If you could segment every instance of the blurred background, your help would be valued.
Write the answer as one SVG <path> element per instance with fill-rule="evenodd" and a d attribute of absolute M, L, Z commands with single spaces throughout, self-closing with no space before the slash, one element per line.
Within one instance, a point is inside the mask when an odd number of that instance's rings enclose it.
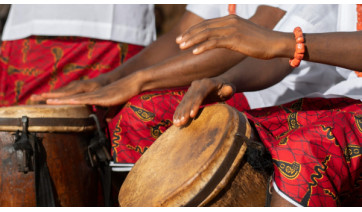
<path fill-rule="evenodd" d="M 158 37 L 159 36 L 169 31 L 176 23 L 181 17 L 185 11 L 186 5 L 187 4 L 156 4 L 155 7 L 156 27 Z"/>
<path fill-rule="evenodd" d="M 10 4 L 0 4 L 0 40 L 2 35 L 2 34 L 5 23 L 10 9 Z"/>
<path fill-rule="evenodd" d="M 156 28 L 157 32 L 157 36 L 159 36 L 169 31 L 180 18 L 185 11 L 186 4 L 156 4 L 155 6 Z M 6 20 L 11 6 L 10 4 L 0 4 L 0 39 L 2 38 L 1 37 Z"/>

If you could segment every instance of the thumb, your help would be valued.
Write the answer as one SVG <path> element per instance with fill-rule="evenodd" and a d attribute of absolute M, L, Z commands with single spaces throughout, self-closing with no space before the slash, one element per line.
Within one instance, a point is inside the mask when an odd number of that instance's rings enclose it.
<path fill-rule="evenodd" d="M 235 88 L 230 84 L 223 84 L 221 88 L 218 93 L 219 97 L 221 98 L 219 99 L 225 100 L 229 99 L 235 92 Z"/>

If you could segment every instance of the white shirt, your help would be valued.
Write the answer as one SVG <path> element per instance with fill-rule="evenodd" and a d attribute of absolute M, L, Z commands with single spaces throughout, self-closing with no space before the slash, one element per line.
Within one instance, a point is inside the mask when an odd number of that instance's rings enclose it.
<path fill-rule="evenodd" d="M 287 76 L 280 82 L 266 89 L 253 92 L 244 92 L 249 104 L 252 109 L 277 105 L 289 102 L 309 95 L 316 92 L 324 92 L 334 85 L 345 79 L 337 70 L 336 67 L 327 65 L 314 63 L 310 62 L 302 61 L 299 67 L 294 69 L 292 73 Z M 288 32 L 292 32 L 296 26 L 300 26 L 305 33 L 311 32 L 315 33 L 322 32 L 332 32 L 337 30 L 337 23 L 338 5 L 281 5 L 269 5 L 271 6 L 278 7 L 287 12 L 275 27 L 274 30 Z M 205 19 L 213 18 L 228 15 L 228 5 L 189 5 L 187 9 Z M 244 18 L 250 18 L 255 12 L 258 5 L 236 5 L 236 14 Z"/>
<path fill-rule="evenodd" d="M 156 35 L 154 11 L 154 5 L 144 4 L 135 4 L 129 5 L 125 4 L 117 5 L 109 4 L 105 5 L 97 4 L 78 4 L 70 5 L 62 4 L 58 5 L 56 4 L 46 5 L 42 4 L 34 5 L 21 4 L 21 5 L 16 4 L 11 6 L 8 18 L 4 30 L 2 40 L 13 40 L 25 38 L 32 35 L 55 36 L 76 36 L 85 37 L 122 42 L 146 46 L 156 39 Z"/>
<path fill-rule="evenodd" d="M 337 71 L 341 73 L 345 78 L 345 80 L 333 86 L 325 92 L 324 91 L 323 96 L 327 98 L 340 97 L 348 97 L 354 99 L 362 100 L 362 78 L 358 77 L 357 76 L 354 71 L 339 67 L 337 67 Z M 356 22 L 357 24 L 357 13 L 355 4 L 349 4 L 347 5 L 339 5 L 338 23 L 337 27 L 337 31 L 342 31 L 346 32 L 351 31 L 357 31 Z"/>

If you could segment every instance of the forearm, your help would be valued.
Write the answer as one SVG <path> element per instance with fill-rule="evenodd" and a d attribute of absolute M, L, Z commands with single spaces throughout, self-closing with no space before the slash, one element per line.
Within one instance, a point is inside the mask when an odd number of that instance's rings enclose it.
<path fill-rule="evenodd" d="M 176 44 L 174 45 L 172 34 L 167 34 L 151 44 L 136 55 L 115 69 L 110 72 L 100 75 L 98 79 L 103 81 L 102 84 L 108 84 L 116 80 L 126 76 L 136 71 L 147 67 L 157 63 L 167 58 L 175 55 L 179 53 L 180 51 Z M 167 47 L 164 43 L 168 43 Z"/>
<path fill-rule="evenodd" d="M 142 76 L 146 76 L 146 78 L 141 86 L 143 91 L 146 90 L 170 87 L 184 86 L 188 85 L 194 80 L 201 79 L 201 78 L 217 76 L 223 73 L 234 65 L 248 57 L 245 55 L 224 49 L 215 49 L 201 55 L 193 55 L 189 49 L 172 58 L 170 58 L 162 63 L 141 71 L 143 72 Z M 252 22 L 268 29 L 273 29 L 286 12 L 278 8 L 263 5 L 258 7 L 257 11 L 255 13 L 249 20 Z"/>
<path fill-rule="evenodd" d="M 194 81 L 186 93 L 176 110 L 173 118 L 175 126 L 182 126 L 188 123 L 190 118 L 195 118 L 202 104 L 209 104 L 215 102 L 225 101 L 230 98 L 231 98 L 234 92 L 238 92 L 258 90 L 265 88 L 277 83 L 290 73 L 291 69 L 286 59 L 260 60 L 252 58 L 248 58 L 220 76 L 212 78 L 206 78 Z"/>
<path fill-rule="evenodd" d="M 173 32 L 160 38 L 154 42 L 144 49 L 139 53 L 112 71 L 102 75 L 101 77 L 107 80 L 106 84 L 108 84 L 115 80 L 126 76 L 138 70 L 143 69 L 164 60 L 177 54 L 180 52 L 178 46 L 174 44 L 174 39 L 176 35 L 173 36 Z"/>
<path fill-rule="evenodd" d="M 349 69 L 362 71 L 362 32 L 337 32 L 333 33 L 304 34 L 305 38 L 305 42 L 306 52 L 304 56 L 303 60 L 320 63 L 343 67 Z M 278 42 L 275 42 L 275 49 L 279 49 L 276 54 L 276 57 L 292 58 L 295 50 L 295 41 L 292 33 L 283 33 L 279 35 L 280 38 Z"/>
<path fill-rule="evenodd" d="M 306 40 L 307 52 L 305 60 L 338 66 L 343 67 L 349 69 L 362 71 L 362 32 L 336 32 L 338 33 L 312 34 L 306 34 L 305 36 Z"/>
<path fill-rule="evenodd" d="M 235 87 L 236 91 L 234 92 L 239 92 L 254 91 L 264 89 L 269 87 L 279 82 L 293 70 L 288 63 L 288 59 L 278 58 L 270 60 L 261 60 L 249 57 L 242 62 L 235 66 L 231 69 L 221 75 L 216 77 L 218 81 L 223 81 L 231 84 Z"/>
<path fill-rule="evenodd" d="M 203 19 L 196 15 L 187 11 L 182 17 L 178 23 L 173 29 L 159 38 L 136 55 L 127 61 L 123 64 L 112 71 L 105 74 L 99 76 L 99 78 L 106 82 L 104 84 L 108 84 L 116 80 L 126 76 L 136 71 L 141 70 L 165 60 L 174 56 L 180 53 L 181 51 L 178 46 L 175 42 L 176 37 L 182 32 L 193 25 L 202 21 Z"/>
<path fill-rule="evenodd" d="M 244 55 L 231 51 L 223 49 L 216 49 L 201 55 L 193 55 L 191 51 L 185 51 L 177 56 L 164 61 L 163 63 L 155 65 L 141 71 L 142 80 L 138 81 L 141 83 L 141 91 L 164 88 L 173 87 L 187 86 L 191 84 L 191 82 L 198 79 L 211 77 L 219 75 L 229 69 L 240 61 L 246 57 Z"/>

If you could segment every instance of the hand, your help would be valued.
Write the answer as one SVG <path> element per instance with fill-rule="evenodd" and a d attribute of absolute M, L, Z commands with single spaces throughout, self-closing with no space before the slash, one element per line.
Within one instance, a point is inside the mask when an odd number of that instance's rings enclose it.
<path fill-rule="evenodd" d="M 176 39 L 176 41 L 181 49 L 186 49 L 199 44 L 193 51 L 194 54 L 200 54 L 208 50 L 216 48 L 227 48 L 239 52 L 248 56 L 255 57 L 261 59 L 270 59 L 279 56 L 279 49 L 275 48 L 281 46 L 278 46 L 276 41 L 280 38 L 284 37 L 282 33 L 273 31 L 255 24 L 236 15 L 230 15 L 223 17 L 204 21 L 190 28 L 184 33 Z"/>
<path fill-rule="evenodd" d="M 47 93 L 43 93 L 39 95 L 34 94 L 29 99 L 33 102 L 42 102 L 47 100 L 48 99 L 59 98 L 73 95 L 81 93 L 85 93 L 94 91 L 101 87 L 104 83 L 96 78 L 95 79 L 83 80 L 79 80 L 70 82 L 69 84 L 63 87 Z"/>
<path fill-rule="evenodd" d="M 139 80 L 141 78 L 135 73 L 114 82 L 108 85 L 91 92 L 58 98 L 52 99 L 47 99 L 46 103 L 49 104 L 59 105 L 60 104 L 93 105 L 103 106 L 106 107 L 119 105 L 123 104 L 133 97 L 141 92 Z"/>
<path fill-rule="evenodd" d="M 226 83 L 222 78 L 217 77 L 212 79 L 207 78 L 200 80 L 193 81 L 190 87 L 180 103 L 176 109 L 173 117 L 173 121 L 174 125 L 179 127 L 187 124 L 190 118 L 194 118 L 197 114 L 201 105 L 203 104 L 225 101 L 230 98 L 231 98 L 235 91 L 234 86 L 230 83 Z"/>

